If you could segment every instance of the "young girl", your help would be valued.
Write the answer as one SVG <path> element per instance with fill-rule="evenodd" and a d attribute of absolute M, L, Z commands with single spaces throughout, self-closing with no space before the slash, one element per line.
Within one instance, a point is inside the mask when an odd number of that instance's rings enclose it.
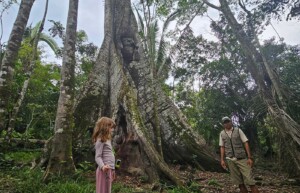
<path fill-rule="evenodd" d="M 114 173 L 115 165 L 115 158 L 113 153 L 113 149 L 111 143 L 111 134 L 116 125 L 115 126 L 115 122 L 111 119 L 107 117 L 102 117 L 97 121 L 93 134 L 92 139 L 95 146 L 96 153 L 95 154 L 95 160 L 98 166 L 96 172 L 96 193 L 111 193 L 112 182 L 115 177 L 115 171 Z"/>

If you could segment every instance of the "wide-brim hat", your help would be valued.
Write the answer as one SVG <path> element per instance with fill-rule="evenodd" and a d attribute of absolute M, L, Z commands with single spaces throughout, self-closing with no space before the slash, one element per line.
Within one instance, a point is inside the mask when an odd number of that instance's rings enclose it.
<path fill-rule="evenodd" d="M 227 116 L 226 116 L 222 118 L 222 123 L 223 123 L 227 121 L 231 121 L 231 119 Z"/>

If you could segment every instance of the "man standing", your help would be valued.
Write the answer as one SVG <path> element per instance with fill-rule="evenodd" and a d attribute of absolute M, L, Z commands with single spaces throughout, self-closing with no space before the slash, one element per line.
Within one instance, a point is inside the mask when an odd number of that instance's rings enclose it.
<path fill-rule="evenodd" d="M 231 120 L 229 117 L 222 117 L 222 121 L 224 129 L 220 134 L 219 144 L 220 148 L 221 156 L 221 166 L 225 169 L 227 168 L 226 163 L 227 163 L 233 183 L 239 186 L 241 193 L 248 193 L 246 185 L 249 185 L 252 193 L 259 193 L 252 175 L 252 169 L 253 163 L 247 138 L 242 130 L 238 128 L 233 128 Z"/>

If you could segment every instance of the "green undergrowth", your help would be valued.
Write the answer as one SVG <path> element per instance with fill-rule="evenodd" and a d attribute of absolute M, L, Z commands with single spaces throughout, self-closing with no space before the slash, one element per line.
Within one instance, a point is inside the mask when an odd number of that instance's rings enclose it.
<path fill-rule="evenodd" d="M 37 151 L 26 151 L 28 152 L 21 151 L 18 151 L 14 152 L 10 152 L 5 154 L 4 157 L 7 160 L 13 160 L 17 163 L 22 163 L 27 164 L 29 163 L 41 154 L 41 152 Z"/>
<path fill-rule="evenodd" d="M 95 183 L 93 180 L 85 178 L 83 174 L 77 175 L 72 178 L 66 178 L 58 177 L 45 184 L 42 180 L 44 171 L 40 170 L 32 170 L 28 167 L 18 168 L 19 167 L 14 167 L 9 170 L 1 171 L 0 174 L 0 192 L 11 193 L 95 193 Z M 149 190 L 143 190 L 142 188 L 138 188 L 128 186 L 125 182 L 117 182 L 113 183 L 112 190 L 113 193 L 134 193 L 141 192 L 145 193 L 150 192 L 156 192 Z M 197 184 L 193 184 L 187 187 L 164 187 L 165 192 L 170 193 L 199 193 L 199 188 Z"/>
<path fill-rule="evenodd" d="M 44 170 L 40 169 L 30 169 L 32 160 L 38 156 L 41 152 L 27 151 L 16 151 L 12 152 L 0 153 L 0 192 L 11 193 L 95 193 L 95 185 L 94 170 L 90 170 L 91 163 L 84 162 L 78 166 L 76 173 L 71 177 L 57 177 L 53 178 L 46 183 L 43 180 Z M 124 181 L 113 182 L 112 193 L 134 193 L 141 192 L 145 193 L 152 192 L 159 192 L 163 189 L 167 193 L 200 193 L 198 183 L 192 183 L 188 186 L 184 187 L 168 186 L 162 182 L 158 191 L 147 190 L 142 187 L 133 187 Z"/>
<path fill-rule="evenodd" d="M 41 170 L 32 170 L 28 167 L 19 168 L 14 166 L 11 170 L 7 170 L 3 172 L 1 172 L 0 177 L 0 192 L 15 193 L 67 193 L 71 192 L 82 193 L 90 193 L 94 192 L 94 184 L 85 179 L 81 177 L 69 178 L 64 178 L 58 177 L 52 180 L 45 184 L 42 180 L 44 172 Z"/>

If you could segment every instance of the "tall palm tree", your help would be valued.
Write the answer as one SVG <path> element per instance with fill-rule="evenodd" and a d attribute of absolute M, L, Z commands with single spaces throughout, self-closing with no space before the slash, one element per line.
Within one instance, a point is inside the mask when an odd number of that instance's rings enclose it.
<path fill-rule="evenodd" d="M 58 105 L 55 123 L 55 133 L 52 140 L 52 148 L 48 164 L 47 169 L 44 175 L 44 180 L 48 179 L 49 175 L 56 174 L 71 174 L 75 172 L 75 166 L 73 161 L 72 152 L 73 111 L 72 111 L 74 100 L 74 86 L 75 82 L 74 77 L 75 61 L 76 63 L 75 56 L 76 32 L 77 27 L 78 5 L 78 0 L 69 0 L 69 7 L 67 23 L 66 32 L 66 37 L 64 42 L 63 59 L 61 74 L 60 96 L 59 97 Z"/>
<path fill-rule="evenodd" d="M 8 42 L 4 57 L 1 64 L 0 71 L 0 132 L 5 128 L 7 123 L 8 109 L 9 99 L 11 95 L 11 85 L 13 78 L 14 72 L 15 62 L 17 58 L 18 51 L 20 47 L 22 39 L 29 17 L 33 4 L 35 0 L 22 0 L 19 9 L 11 34 Z"/>

